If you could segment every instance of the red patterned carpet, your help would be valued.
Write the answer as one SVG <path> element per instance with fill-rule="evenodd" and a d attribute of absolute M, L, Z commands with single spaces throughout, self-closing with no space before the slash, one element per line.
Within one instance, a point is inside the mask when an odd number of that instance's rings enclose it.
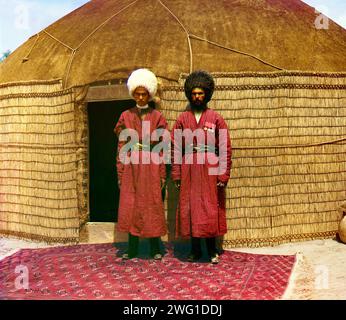
<path fill-rule="evenodd" d="M 24 249 L 0 261 L 0 299 L 40 299 L 44 300 L 55 299 L 79 300 L 83 299 L 99 300 L 103 299 L 130 300 L 246 300 L 250 299 L 263 300 L 280 299 L 287 287 L 290 275 L 296 259 L 295 255 L 259 255 L 227 251 L 221 255 L 221 261 L 217 266 L 205 262 L 191 263 L 184 261 L 183 256 L 173 246 L 169 247 L 162 261 L 156 261 L 148 259 L 136 259 L 123 261 L 118 256 L 121 251 L 110 244 L 98 244 L 96 245 L 83 245 L 38 249 Z"/>

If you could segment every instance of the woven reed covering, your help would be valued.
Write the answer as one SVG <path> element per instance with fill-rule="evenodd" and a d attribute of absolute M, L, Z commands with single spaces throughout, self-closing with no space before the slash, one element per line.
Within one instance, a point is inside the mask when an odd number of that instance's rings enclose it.
<path fill-rule="evenodd" d="M 233 161 L 232 176 L 227 191 L 228 234 L 224 238 L 224 247 L 271 245 L 292 241 L 334 237 L 341 217 L 339 207 L 346 198 L 345 190 L 346 112 L 346 75 L 342 73 L 335 74 L 321 73 L 276 72 L 272 73 L 214 74 L 217 87 L 210 106 L 223 115 L 230 128 L 233 146 Z M 0 157 L 2 165 L 0 172 L 1 216 L 0 233 L 53 242 L 77 242 L 79 226 L 88 221 L 88 177 L 87 148 L 88 126 L 85 97 L 88 88 L 76 88 L 62 91 L 61 81 L 33 81 L 28 83 L 18 83 L 0 87 Z M 184 75 L 174 87 L 171 82 L 163 86 L 161 109 L 172 126 L 179 113 L 185 109 L 186 101 L 183 91 Z M 173 234 L 176 198 L 174 193 L 169 194 L 166 204 L 169 229 Z"/>
<path fill-rule="evenodd" d="M 346 197 L 345 183 L 346 179 L 346 74 L 331 75 L 278 72 L 270 75 L 257 73 L 257 77 L 252 74 L 214 74 L 217 88 L 209 106 L 217 111 L 226 119 L 230 129 L 233 149 L 233 164 L 230 183 L 227 188 L 227 205 L 228 233 L 224 238 L 225 247 L 272 245 L 287 242 L 333 237 L 337 232 L 341 214 L 338 208 Z M 182 87 L 184 76 L 177 87 L 166 87 L 163 92 L 162 109 L 171 127 L 180 112 L 185 108 L 186 100 Z M 168 210 L 174 210 L 174 206 L 169 201 Z M 172 224 L 174 219 L 174 214 L 168 212 Z"/>
<path fill-rule="evenodd" d="M 0 74 L 0 83 L 24 80 L 61 78 L 65 87 L 72 87 L 98 81 L 125 78 L 137 67 L 149 67 L 160 77 L 177 81 L 181 73 L 199 69 L 205 69 L 211 72 L 263 71 L 268 72 L 280 70 L 329 71 L 346 71 L 346 30 L 329 19 L 327 29 L 318 29 L 315 23 L 318 19 L 318 15 L 312 7 L 299 0 L 170 0 L 94 0 L 87 3 L 33 36 L 8 57 L 3 64 Z"/>
<path fill-rule="evenodd" d="M 76 141 L 75 110 L 76 96 L 74 90 L 62 90 L 61 80 L 51 82 L 34 82 L 0 87 L 0 160 L 1 164 L 0 173 L 0 233 L 38 240 L 57 242 L 77 242 L 79 235 L 79 214 L 77 196 L 77 164 L 81 159 Z"/>
<path fill-rule="evenodd" d="M 88 84 L 125 79 L 137 67 L 149 67 L 159 76 L 163 84 L 162 109 L 171 126 L 186 104 L 183 89 L 184 74 L 197 69 L 205 69 L 214 74 L 217 86 L 211 105 L 227 119 L 231 132 L 234 150 L 232 178 L 227 190 L 228 227 L 229 231 L 223 242 L 228 246 L 253 246 L 316 238 L 331 237 L 335 234 L 340 216 L 336 209 L 345 198 L 345 76 L 346 66 L 346 30 L 329 19 L 328 29 L 316 29 L 317 14 L 314 9 L 299 0 L 199 0 L 146 0 L 97 0 L 89 2 L 33 36 L 10 55 L 0 66 L 0 233 L 51 241 L 75 241 L 78 237 L 78 228 L 88 220 L 88 131 L 87 104 L 84 99 Z M 168 221 L 173 221 L 176 196 L 172 194 L 166 204 Z"/>

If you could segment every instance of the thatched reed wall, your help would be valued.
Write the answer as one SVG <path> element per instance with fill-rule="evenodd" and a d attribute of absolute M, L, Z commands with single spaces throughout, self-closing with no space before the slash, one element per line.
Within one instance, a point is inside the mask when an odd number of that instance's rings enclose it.
<path fill-rule="evenodd" d="M 227 206 L 228 232 L 224 239 L 225 247 L 272 245 L 287 242 L 333 237 L 336 233 L 341 216 L 338 208 L 346 197 L 346 74 L 319 74 L 278 72 L 267 74 L 214 74 L 217 87 L 210 107 L 219 112 L 227 120 L 231 134 L 233 150 L 233 164 L 230 183 L 227 188 Z M 162 109 L 169 122 L 171 128 L 178 115 L 186 107 L 186 100 L 182 88 L 184 78 L 177 87 L 166 87 L 163 92 Z M 169 223 L 174 223 L 174 214 L 168 211 Z M 173 210 L 172 200 L 167 208 Z"/>
<path fill-rule="evenodd" d="M 1 163 L 0 172 L 0 233 L 15 236 L 51 242 L 73 242 L 78 241 L 80 220 L 78 207 L 77 186 L 78 168 L 83 165 L 81 147 L 77 145 L 82 139 L 83 134 L 77 134 L 75 103 L 81 96 L 82 90 L 62 90 L 61 81 L 45 81 L 0 85 L 0 159 Z"/>
<path fill-rule="evenodd" d="M 342 213 L 338 209 L 346 197 L 346 74 L 320 74 L 277 72 L 273 73 L 237 74 L 214 74 L 217 87 L 210 106 L 222 114 L 227 121 L 230 129 L 233 147 L 233 164 L 231 180 L 227 189 L 228 234 L 224 237 L 224 247 L 270 245 L 293 241 L 332 237 L 336 234 Z M 53 242 L 78 242 L 80 225 L 88 221 L 88 135 L 87 104 L 84 99 L 87 88 L 62 89 L 61 81 L 47 81 L 0 85 L 0 234 Z M 163 84 L 161 110 L 167 118 L 171 127 L 180 112 L 185 109 L 186 99 L 183 90 L 184 76 L 177 85 Z M 171 240 L 174 233 L 176 194 L 170 182 L 166 205 Z"/>

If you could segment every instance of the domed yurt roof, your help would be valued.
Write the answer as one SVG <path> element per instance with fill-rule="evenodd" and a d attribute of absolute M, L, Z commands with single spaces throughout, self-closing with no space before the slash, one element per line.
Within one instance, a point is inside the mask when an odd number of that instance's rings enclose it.
<path fill-rule="evenodd" d="M 318 29 L 315 24 L 317 16 L 315 9 L 298 0 L 169 0 L 93 0 L 64 17 L 32 37 L 10 55 L 3 64 L 0 77 L 0 83 L 19 81 L 63 79 L 65 87 L 77 86 L 99 81 L 121 78 L 126 78 L 133 69 L 144 66 L 150 68 L 160 77 L 176 81 L 180 74 L 189 72 L 194 69 L 206 69 L 212 72 L 232 72 L 255 71 L 268 72 L 280 70 L 321 71 L 346 71 L 346 30 L 330 20 L 327 29 Z"/>

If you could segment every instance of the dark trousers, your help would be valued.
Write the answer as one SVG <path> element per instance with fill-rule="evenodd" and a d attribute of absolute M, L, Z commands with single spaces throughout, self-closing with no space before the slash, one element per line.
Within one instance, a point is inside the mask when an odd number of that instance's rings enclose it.
<path fill-rule="evenodd" d="M 216 237 L 212 237 L 210 238 L 205 238 L 207 250 L 209 257 L 214 257 L 217 252 L 218 254 L 218 250 L 216 246 Z M 202 255 L 201 240 L 202 238 L 191 237 L 191 253 L 196 254 L 194 255 L 200 256 Z"/>
<path fill-rule="evenodd" d="M 139 243 L 139 237 L 137 236 L 135 236 L 129 233 L 128 242 L 128 253 L 130 257 L 134 257 L 138 255 Z M 160 253 L 160 241 L 159 243 L 160 238 L 159 237 L 155 237 L 153 238 L 149 238 L 150 246 L 150 254 L 153 256 L 158 253 Z"/>

